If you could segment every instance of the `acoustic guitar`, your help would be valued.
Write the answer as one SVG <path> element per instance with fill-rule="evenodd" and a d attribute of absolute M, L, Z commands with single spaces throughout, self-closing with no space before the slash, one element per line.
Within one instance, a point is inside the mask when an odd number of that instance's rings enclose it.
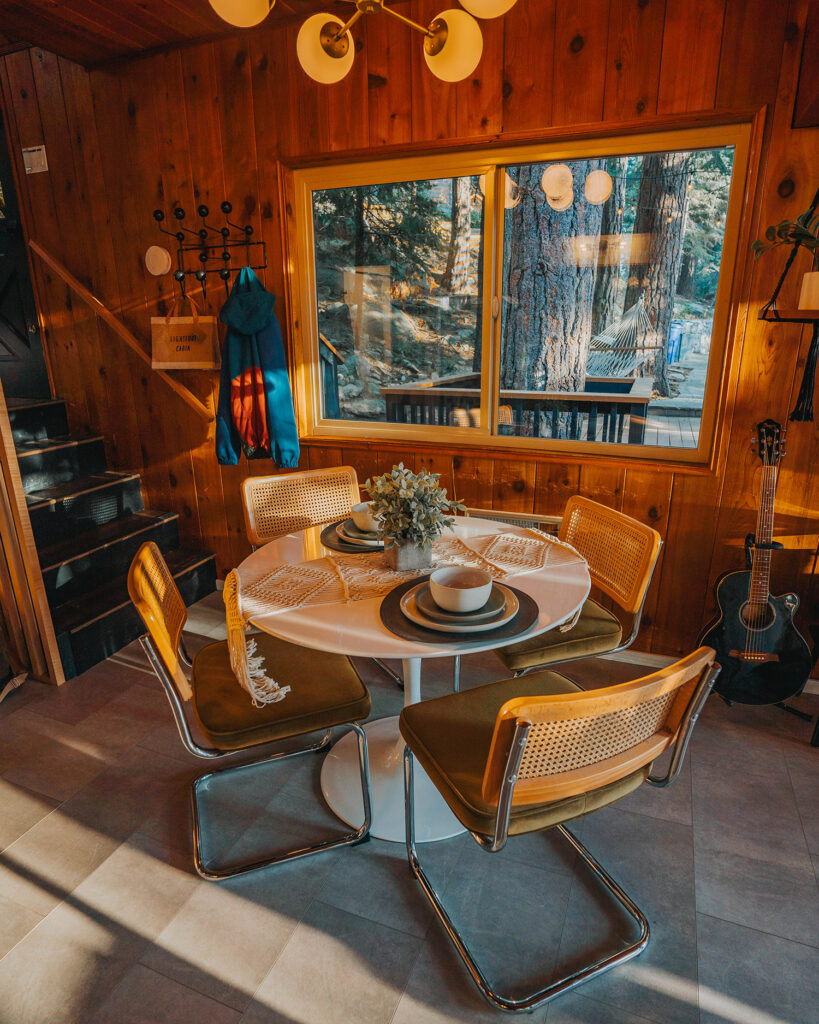
<path fill-rule="evenodd" d="M 758 425 L 754 443 L 763 465 L 756 533 L 745 542 L 751 566 L 744 571 L 729 571 L 721 576 L 715 585 L 715 596 L 719 611 L 715 620 L 706 626 L 697 643 L 715 648 L 722 669 L 713 689 L 727 701 L 755 705 L 778 704 L 801 692 L 812 668 L 813 658 L 809 647 L 792 622 L 800 601 L 793 592 L 774 597 L 770 593 L 770 572 L 772 551 L 783 546 L 773 540 L 774 503 L 779 460 L 784 455 L 782 430 L 778 422 L 768 419 Z"/>

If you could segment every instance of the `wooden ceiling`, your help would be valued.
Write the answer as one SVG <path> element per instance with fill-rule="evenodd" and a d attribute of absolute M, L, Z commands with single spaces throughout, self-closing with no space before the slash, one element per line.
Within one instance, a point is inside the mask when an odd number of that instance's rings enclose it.
<path fill-rule="evenodd" d="M 0 0 L 0 54 L 25 44 L 39 46 L 87 67 L 185 42 L 217 38 L 237 32 L 216 15 L 207 0 Z M 340 0 L 278 0 L 265 24 L 302 18 L 318 10 L 337 10 L 345 6 Z"/>

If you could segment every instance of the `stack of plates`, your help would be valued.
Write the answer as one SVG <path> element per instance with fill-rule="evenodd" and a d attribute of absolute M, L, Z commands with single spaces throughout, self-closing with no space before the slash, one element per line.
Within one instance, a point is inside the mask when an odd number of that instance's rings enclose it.
<path fill-rule="evenodd" d="M 400 606 L 404 616 L 412 622 L 425 628 L 446 633 L 472 633 L 493 630 L 509 623 L 519 611 L 518 599 L 513 591 L 501 584 L 495 583 L 487 603 L 476 611 L 464 613 L 451 612 L 438 607 L 430 594 L 428 580 L 410 589 L 401 597 Z"/>
<path fill-rule="evenodd" d="M 349 518 L 340 523 L 336 527 L 336 531 L 337 537 L 345 543 L 364 548 L 378 548 L 382 546 L 378 536 L 377 532 L 365 532 L 358 529 L 353 520 Z"/>

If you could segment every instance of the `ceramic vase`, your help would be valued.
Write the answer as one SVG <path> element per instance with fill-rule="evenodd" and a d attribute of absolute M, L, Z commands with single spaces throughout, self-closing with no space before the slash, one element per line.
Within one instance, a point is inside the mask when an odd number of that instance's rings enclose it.
<path fill-rule="evenodd" d="M 389 545 L 385 545 L 384 552 L 387 563 L 394 571 L 401 572 L 432 567 L 432 545 L 422 547 L 409 543 L 399 543 L 393 540 Z"/>

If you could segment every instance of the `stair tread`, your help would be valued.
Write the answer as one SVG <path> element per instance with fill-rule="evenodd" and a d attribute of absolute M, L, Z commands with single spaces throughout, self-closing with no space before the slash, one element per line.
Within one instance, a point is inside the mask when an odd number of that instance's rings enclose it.
<path fill-rule="evenodd" d="M 71 632 L 116 609 L 130 602 L 127 587 L 127 574 L 112 580 L 103 586 L 87 594 L 57 606 L 51 611 L 56 634 Z M 202 550 L 180 548 L 165 553 L 164 557 L 174 577 L 214 558 L 213 554 Z"/>
<path fill-rule="evenodd" d="M 102 474 L 98 474 L 82 477 L 46 488 L 29 492 L 26 497 L 30 510 L 41 505 L 45 505 L 84 493 L 96 490 L 125 480 L 139 479 L 139 474 L 126 472 L 109 470 Z"/>
<path fill-rule="evenodd" d="M 120 517 L 98 526 L 77 533 L 54 544 L 41 548 L 38 552 L 41 568 L 45 571 L 70 561 L 75 558 L 147 530 L 156 525 L 179 518 L 176 513 L 145 510 Z"/>
<path fill-rule="evenodd" d="M 49 405 L 64 404 L 65 400 L 57 398 L 44 397 L 42 398 L 6 398 L 6 404 L 8 409 L 13 411 L 19 409 L 32 408 Z"/>
<path fill-rule="evenodd" d="M 70 435 L 62 437 L 48 437 L 37 440 L 26 441 L 18 443 L 15 448 L 18 459 L 34 454 L 72 447 L 78 447 L 84 444 L 103 441 L 102 435 Z"/>

